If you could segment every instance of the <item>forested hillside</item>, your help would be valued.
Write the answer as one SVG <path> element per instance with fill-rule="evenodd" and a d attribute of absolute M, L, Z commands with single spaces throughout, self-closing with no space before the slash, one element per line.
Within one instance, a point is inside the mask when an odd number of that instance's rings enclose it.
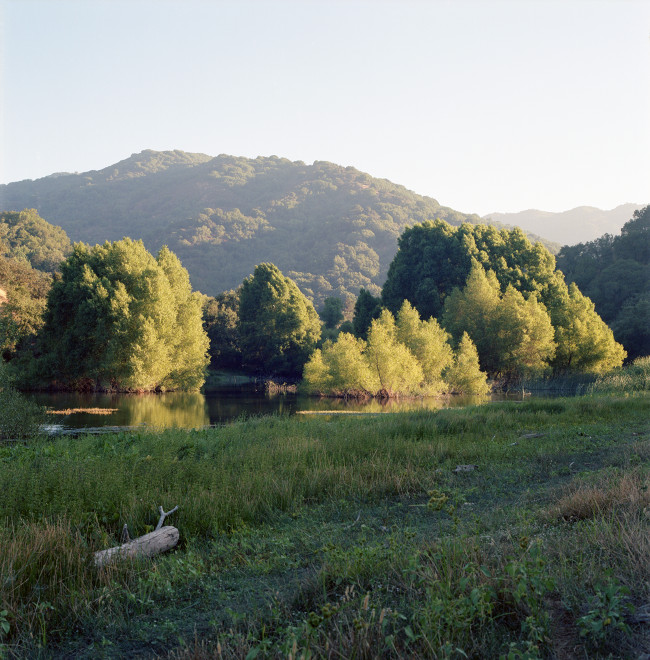
<path fill-rule="evenodd" d="M 465 221 L 480 222 L 480 217 L 455 211 L 388 181 L 377 179 L 355 169 L 318 161 L 310 165 L 273 156 L 251 159 L 222 155 L 215 158 L 202 154 L 145 151 L 104 169 L 77 174 L 58 174 L 34 181 L 24 181 L 0 186 L 0 206 L 8 211 L 35 208 L 47 220 L 64 228 L 72 240 L 93 243 L 129 237 L 142 240 L 152 253 L 166 243 L 190 272 L 193 287 L 209 295 L 236 287 L 262 262 L 272 262 L 296 282 L 318 307 L 328 295 L 358 295 L 361 286 L 377 294 L 386 277 L 388 266 L 397 249 L 397 238 L 406 226 L 440 217 L 455 226 Z"/>

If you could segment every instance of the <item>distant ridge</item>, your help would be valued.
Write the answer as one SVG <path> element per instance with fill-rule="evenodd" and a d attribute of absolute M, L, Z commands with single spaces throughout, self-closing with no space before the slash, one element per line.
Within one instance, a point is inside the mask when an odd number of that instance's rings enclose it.
<path fill-rule="evenodd" d="M 609 210 L 603 210 L 589 206 L 581 206 L 567 211 L 556 213 L 532 209 L 514 213 L 491 213 L 483 216 L 483 220 L 492 220 L 508 225 L 517 225 L 526 231 L 541 235 L 549 240 L 564 245 L 573 245 L 579 243 L 591 241 L 605 234 L 618 234 L 625 223 L 630 220 L 635 210 L 642 208 L 643 204 L 626 203 Z"/>
<path fill-rule="evenodd" d="M 397 239 L 406 226 L 439 218 L 455 225 L 465 222 L 484 222 L 478 215 L 459 212 L 389 181 L 373 177 L 356 169 L 318 160 L 311 165 L 274 156 L 251 159 L 223 154 L 215 157 L 199 153 L 147 150 L 99 170 L 70 174 L 60 173 L 32 181 L 23 181 L 0 186 L 0 210 L 36 209 L 49 222 L 61 226 L 73 240 L 94 243 L 126 237 L 143 240 L 150 251 L 156 251 L 164 244 L 177 253 L 188 270 L 194 287 L 209 295 L 238 286 L 259 262 L 272 262 L 293 279 L 318 306 L 327 295 L 356 296 L 362 287 L 378 294 L 397 248 Z"/>

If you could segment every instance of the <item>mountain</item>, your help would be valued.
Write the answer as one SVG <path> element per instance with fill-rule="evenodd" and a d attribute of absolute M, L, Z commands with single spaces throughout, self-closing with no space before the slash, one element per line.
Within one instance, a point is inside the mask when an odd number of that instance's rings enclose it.
<path fill-rule="evenodd" d="M 156 251 L 165 244 L 178 255 L 190 273 L 193 286 L 209 295 L 238 286 L 259 262 L 272 262 L 294 281 L 318 305 L 329 295 L 357 295 L 361 286 L 378 295 L 397 247 L 397 239 L 406 226 L 438 218 L 455 225 L 465 222 L 482 222 L 478 215 L 462 213 L 440 205 L 434 198 L 421 196 L 387 180 L 374 178 L 356 169 L 318 160 L 311 165 L 274 156 L 251 159 L 226 155 L 215 156 L 177 151 L 158 152 L 147 150 L 101 170 L 76 174 L 60 173 L 33 181 L 28 180 L 0 186 L 0 209 L 11 210 L 33 208 L 49 222 L 61 226 L 73 240 L 93 243 L 129 237 L 143 240 L 149 250 Z"/>
<path fill-rule="evenodd" d="M 603 210 L 588 206 L 581 206 L 564 212 L 554 213 L 532 209 L 515 213 L 492 213 L 482 217 L 484 221 L 489 220 L 512 226 L 519 226 L 527 232 L 538 234 L 561 245 L 571 245 L 594 240 L 605 234 L 615 234 L 619 233 L 624 224 L 630 219 L 635 211 L 641 209 L 643 205 L 627 203 L 610 210 Z"/>

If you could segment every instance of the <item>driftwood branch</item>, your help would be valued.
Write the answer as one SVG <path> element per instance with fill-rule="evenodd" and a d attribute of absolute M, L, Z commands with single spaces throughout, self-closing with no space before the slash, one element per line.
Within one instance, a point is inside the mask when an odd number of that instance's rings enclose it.
<path fill-rule="evenodd" d="M 178 510 L 178 506 L 176 506 L 168 512 L 164 512 L 163 507 L 159 505 L 160 518 L 156 527 L 155 530 L 159 530 L 162 526 L 165 518 Z"/>
<path fill-rule="evenodd" d="M 179 538 L 179 530 L 172 526 L 162 526 L 165 518 L 176 511 L 178 506 L 165 513 L 161 505 L 159 508 L 160 518 L 154 531 L 132 540 L 130 538 L 127 525 L 125 523 L 122 533 L 122 545 L 96 552 L 94 558 L 95 563 L 99 568 L 116 559 L 121 559 L 143 557 L 151 557 L 171 549 L 177 545 Z"/>

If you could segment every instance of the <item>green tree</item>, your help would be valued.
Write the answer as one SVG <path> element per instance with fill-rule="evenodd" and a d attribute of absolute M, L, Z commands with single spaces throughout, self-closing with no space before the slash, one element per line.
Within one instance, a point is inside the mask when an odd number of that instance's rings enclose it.
<path fill-rule="evenodd" d="M 423 371 L 415 356 L 406 346 L 399 341 L 394 316 L 387 310 L 383 310 L 378 318 L 373 320 L 370 327 L 365 355 L 371 370 L 377 379 L 381 396 L 393 396 L 398 394 L 421 393 L 424 380 Z"/>
<path fill-rule="evenodd" d="M 489 373 L 513 378 L 527 373 L 545 370 L 555 352 L 554 333 L 550 318 L 544 306 L 537 301 L 536 294 L 530 293 L 527 299 L 510 284 L 502 295 L 496 275 L 491 271 L 486 272 L 475 259 L 466 284 L 462 290 L 456 288 L 445 302 L 443 324 L 458 340 L 466 331 L 476 345 L 482 368 Z"/>
<path fill-rule="evenodd" d="M 646 305 L 643 301 L 650 297 L 650 205 L 634 212 L 633 218 L 624 225 L 619 236 L 606 235 L 594 241 L 563 247 L 558 256 L 558 265 L 569 282 L 575 283 L 583 294 L 594 303 L 596 313 L 613 329 L 616 340 L 622 343 L 630 359 L 650 353 L 650 337 L 643 324 Z M 639 316 L 633 311 L 638 306 Z"/>
<path fill-rule="evenodd" d="M 398 314 L 397 319 L 396 335 L 399 342 L 407 347 L 416 358 L 423 372 L 425 386 L 429 393 L 438 393 L 445 390 L 442 374 L 453 363 L 453 352 L 449 343 L 450 335 L 445 330 L 441 328 L 436 319 L 421 320 L 417 310 L 405 299 Z"/>
<path fill-rule="evenodd" d="M 26 209 L 20 212 L 5 212 L 0 214 L 0 253 L 8 257 L 26 261 L 34 268 L 53 273 L 71 250 L 70 240 L 64 230 L 47 222 L 33 209 Z"/>
<path fill-rule="evenodd" d="M 552 365 L 559 371 L 575 370 L 596 373 L 604 373 L 623 364 L 626 353 L 622 345 L 616 342 L 613 333 L 596 312 L 593 302 L 581 292 L 573 282 L 566 292 L 556 300 L 551 311 L 555 327 L 556 355 Z"/>
<path fill-rule="evenodd" d="M 360 338 L 366 339 L 372 320 L 378 318 L 381 312 L 381 299 L 372 295 L 370 292 L 362 288 L 356 301 L 354 308 L 353 326 L 355 335 Z"/>
<path fill-rule="evenodd" d="M 372 372 L 364 354 L 365 342 L 347 333 L 341 333 L 335 342 L 326 342 L 321 350 L 315 351 L 305 367 L 303 377 L 305 382 L 306 390 L 311 393 L 332 394 L 336 396 L 363 395 L 372 394 L 380 388 L 376 375 Z"/>
<path fill-rule="evenodd" d="M 292 280 L 284 276 L 273 264 L 264 263 L 257 266 L 252 276 L 245 279 L 240 291 L 238 328 L 244 366 L 262 372 L 287 376 L 299 375 L 320 337 L 321 329 L 320 320 L 312 304 L 300 291 Z"/>
<path fill-rule="evenodd" d="M 43 354 L 38 369 L 48 381 L 56 380 L 72 387 L 112 388 L 121 390 L 196 389 L 203 383 L 207 357 L 208 340 L 202 328 L 200 296 L 191 292 L 188 275 L 176 257 L 164 247 L 155 259 L 140 242 L 127 239 L 92 247 L 79 243 L 61 267 L 61 278 L 54 283 L 50 291 L 40 345 Z"/>
<path fill-rule="evenodd" d="M 334 296 L 330 296 L 325 299 L 321 311 L 320 316 L 326 328 L 331 329 L 335 328 L 344 318 L 343 311 L 344 302 L 341 298 Z"/>
<path fill-rule="evenodd" d="M 478 353 L 476 348 L 468 334 L 464 332 L 462 336 L 452 364 L 445 374 L 445 380 L 452 392 L 473 395 L 486 395 L 491 389 L 487 383 L 487 375 L 480 369 Z"/>
<path fill-rule="evenodd" d="M 18 350 L 31 342 L 43 324 L 43 313 L 45 309 L 47 293 L 51 285 L 51 276 L 33 268 L 26 261 L 0 257 L 0 352 L 5 360 L 12 359 Z"/>
<path fill-rule="evenodd" d="M 390 265 L 387 278 L 382 291 L 382 303 L 395 314 L 405 298 L 417 309 L 423 319 L 440 316 L 446 299 L 454 289 L 463 287 L 469 275 L 473 261 L 477 261 L 484 269 L 493 271 L 503 291 L 510 285 L 525 295 L 535 292 L 545 305 L 554 296 L 558 282 L 555 276 L 555 259 L 541 243 L 532 244 L 519 228 L 499 230 L 492 226 L 465 223 L 455 228 L 443 221 L 425 222 L 404 230 L 398 242 L 398 251 Z"/>
<path fill-rule="evenodd" d="M 203 309 L 203 316 L 204 328 L 210 340 L 210 354 L 212 366 L 219 368 L 236 369 L 241 368 L 242 358 L 239 342 L 238 325 L 239 295 L 237 291 L 232 290 L 220 294 L 215 297 L 206 297 Z"/>

